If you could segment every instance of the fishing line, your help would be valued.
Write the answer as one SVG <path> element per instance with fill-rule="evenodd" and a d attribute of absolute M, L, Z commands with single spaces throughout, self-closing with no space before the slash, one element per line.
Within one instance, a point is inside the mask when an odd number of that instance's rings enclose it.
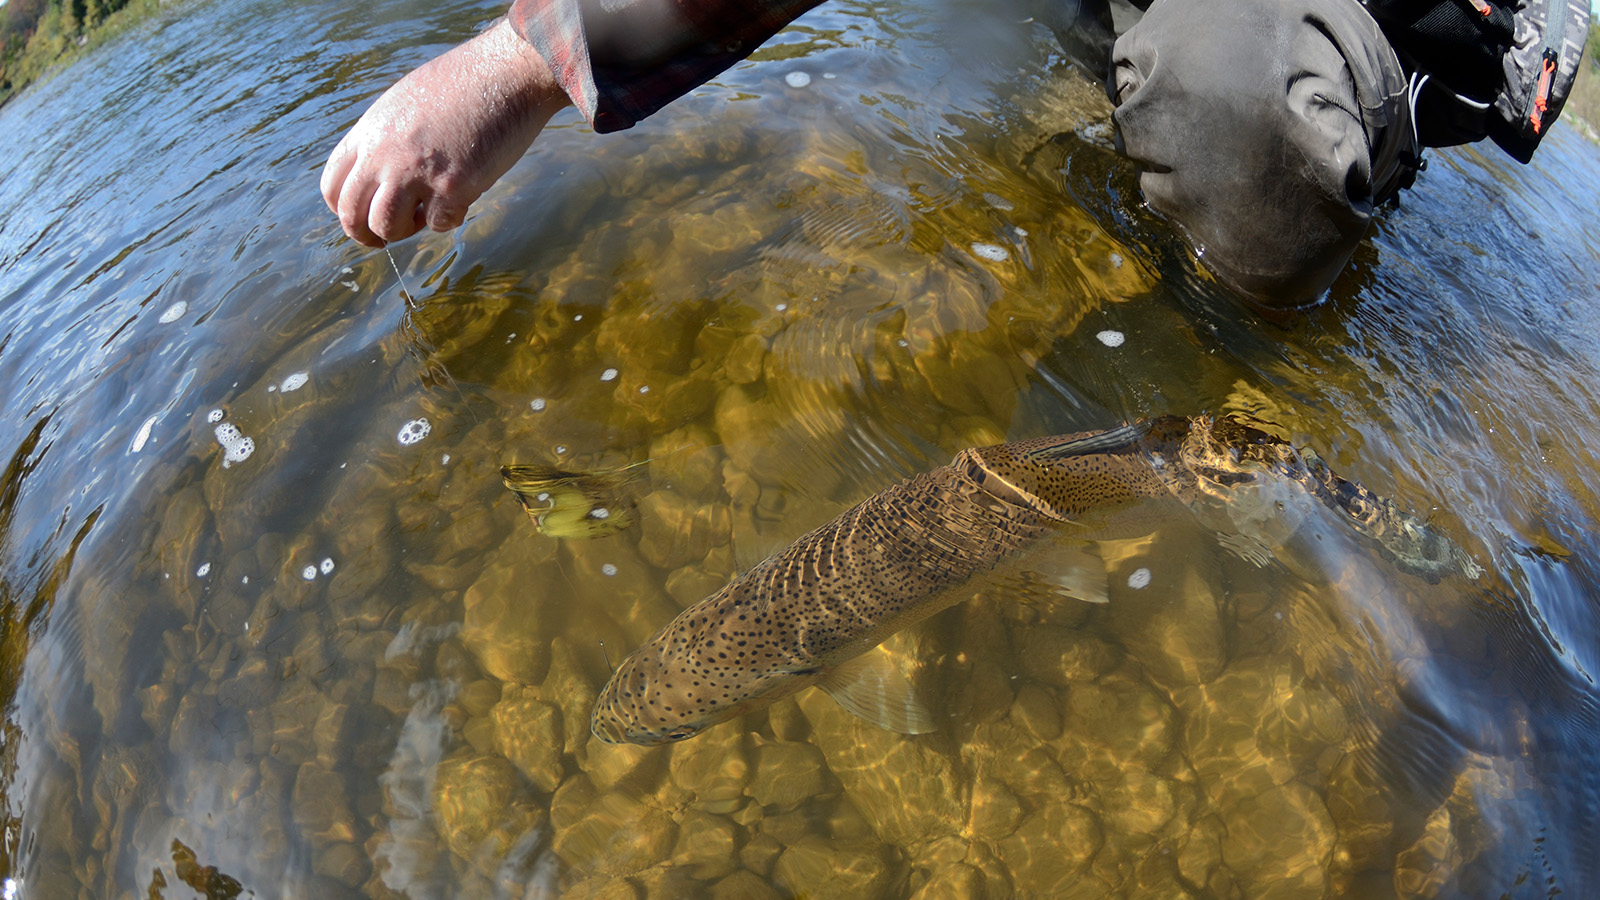
<path fill-rule="evenodd" d="M 605 643 L 602 639 L 598 641 L 601 650 L 603 658 L 607 665 L 611 675 L 615 676 L 615 667 L 610 663 L 608 654 L 605 647 Z"/>
<path fill-rule="evenodd" d="M 421 307 L 405 280 L 389 244 L 385 243 L 383 248 L 397 278 L 402 298 L 406 304 L 406 311 L 402 314 L 401 329 L 412 355 L 422 366 L 426 376 L 449 385 L 457 394 L 463 407 L 467 408 L 477 425 L 481 423 L 455 380 L 442 365 L 429 358 L 436 349 L 416 325 L 412 314 Z"/>
<path fill-rule="evenodd" d="M 414 295 L 410 290 L 404 279 L 389 245 L 385 243 L 384 250 L 397 277 L 401 290 L 401 295 L 410 310 L 415 310 L 417 306 Z"/>

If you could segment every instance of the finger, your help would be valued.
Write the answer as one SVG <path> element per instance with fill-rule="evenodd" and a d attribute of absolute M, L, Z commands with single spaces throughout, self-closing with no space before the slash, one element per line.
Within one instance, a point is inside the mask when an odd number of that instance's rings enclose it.
<path fill-rule="evenodd" d="M 463 223 L 468 207 L 464 204 L 444 200 L 436 196 L 427 206 L 425 211 L 427 224 L 433 231 L 440 232 L 448 231 L 458 227 Z"/>
<path fill-rule="evenodd" d="M 330 211 L 338 214 L 338 202 L 343 185 L 356 160 L 356 154 L 348 148 L 348 136 L 339 142 L 331 153 L 322 172 L 320 184 L 321 193 Z"/>
<path fill-rule="evenodd" d="M 370 247 L 381 247 L 385 242 L 369 228 L 368 222 L 372 197 L 377 188 L 377 181 L 358 170 L 347 176 L 339 195 L 337 212 L 344 232 L 357 242 Z"/>
<path fill-rule="evenodd" d="M 402 184 L 387 182 L 378 187 L 371 200 L 367 221 L 371 231 L 386 241 L 397 241 L 411 236 L 419 229 L 416 221 L 419 199 L 415 192 Z"/>

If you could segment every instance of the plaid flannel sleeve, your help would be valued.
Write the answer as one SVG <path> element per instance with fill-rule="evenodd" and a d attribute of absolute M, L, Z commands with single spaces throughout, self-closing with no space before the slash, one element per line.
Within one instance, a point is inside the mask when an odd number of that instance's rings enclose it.
<path fill-rule="evenodd" d="M 675 55 L 649 67 L 610 65 L 590 57 L 579 0 L 515 0 L 507 16 L 513 28 L 541 54 L 574 104 L 598 133 L 624 130 L 742 60 L 783 27 L 822 0 L 672 0 L 699 33 L 700 41 Z"/>

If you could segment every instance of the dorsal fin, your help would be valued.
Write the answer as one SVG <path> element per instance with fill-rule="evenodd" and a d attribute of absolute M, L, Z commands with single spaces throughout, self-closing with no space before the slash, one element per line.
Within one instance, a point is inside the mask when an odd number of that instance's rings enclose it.
<path fill-rule="evenodd" d="M 1148 436 L 1152 428 L 1152 421 L 1141 421 L 1100 432 L 1032 448 L 1027 451 L 1027 455 L 1036 459 L 1056 460 L 1122 449 L 1137 445 Z"/>

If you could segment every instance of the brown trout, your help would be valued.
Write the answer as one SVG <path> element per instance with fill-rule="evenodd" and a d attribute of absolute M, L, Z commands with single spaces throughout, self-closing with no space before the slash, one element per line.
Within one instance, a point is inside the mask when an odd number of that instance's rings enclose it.
<path fill-rule="evenodd" d="M 961 451 L 951 463 L 880 492 L 753 567 L 708 598 L 686 610 L 620 664 L 598 698 L 590 727 L 604 742 L 652 744 L 683 740 L 706 728 L 815 684 L 855 714 L 908 734 L 932 730 L 932 720 L 914 704 L 901 708 L 897 673 L 863 667 L 859 659 L 891 635 L 971 595 L 963 586 L 1053 534 L 1090 541 L 1142 536 L 1185 509 L 1227 507 L 1230 494 L 1257 485 L 1287 485 L 1332 509 L 1401 568 L 1434 581 L 1451 573 L 1477 577 L 1478 567 L 1448 539 L 1386 500 L 1330 472 L 1317 458 L 1237 419 L 1164 417 L 1100 432 L 1065 435 Z"/>

